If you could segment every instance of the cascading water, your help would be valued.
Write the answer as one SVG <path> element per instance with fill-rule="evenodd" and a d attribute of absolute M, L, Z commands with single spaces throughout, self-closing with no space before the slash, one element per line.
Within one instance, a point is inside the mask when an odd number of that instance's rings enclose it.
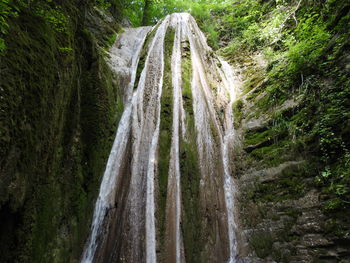
<path fill-rule="evenodd" d="M 224 124 L 220 123 L 214 103 L 213 93 L 208 82 L 208 70 L 203 66 L 211 62 L 203 54 L 208 54 L 210 50 L 206 43 L 205 38 L 192 17 L 189 17 L 191 30 L 195 34 L 188 34 L 189 39 L 191 46 L 191 52 L 193 67 L 194 77 L 192 81 L 192 88 L 196 104 L 194 108 L 198 135 L 199 154 L 203 164 L 206 163 L 206 167 L 209 171 L 208 175 L 215 175 L 214 167 L 212 161 L 215 157 L 213 153 L 221 154 L 223 169 L 224 192 L 227 217 L 227 224 L 229 240 L 229 263 L 235 262 L 236 250 L 234 211 L 234 191 L 232 179 L 230 175 L 229 146 L 232 142 L 232 138 L 234 134 L 232 112 L 232 105 L 235 95 L 232 69 L 226 62 L 220 59 L 222 69 L 214 67 L 215 72 L 221 76 L 222 85 L 217 86 L 218 92 L 217 96 L 222 96 L 229 95 L 229 102 L 226 107 L 224 105 Z M 219 134 L 218 139 L 215 138 L 213 128 Z M 215 139 L 220 142 L 215 146 Z M 219 147 L 219 152 L 216 152 L 215 147 Z M 201 173 L 205 174 L 204 169 Z M 210 127 L 211 124 L 215 127 Z"/>
<path fill-rule="evenodd" d="M 111 67 L 120 74 L 126 69 L 127 70 L 122 73 L 130 77 L 130 81 L 126 87 L 125 94 L 125 109 L 121 118 L 114 143 L 109 157 L 101 185 L 99 195 L 96 202 L 91 230 L 91 234 L 86 247 L 82 258 L 82 262 L 87 263 L 93 262 L 96 250 L 98 246 L 98 242 L 101 238 L 101 235 L 105 230 L 103 225 L 109 209 L 114 206 L 115 192 L 117 184 L 117 180 L 120 175 L 120 164 L 126 148 L 127 139 L 130 135 L 131 103 L 131 93 L 135 80 L 137 67 L 140 53 L 146 36 L 150 29 L 149 27 L 142 27 L 144 28 L 132 29 L 127 29 L 125 33 L 121 37 L 119 41 L 122 47 L 112 50 L 112 54 Z M 131 39 L 134 43 L 127 42 Z"/>
<path fill-rule="evenodd" d="M 195 241 L 201 244 L 198 248 L 198 262 L 236 262 L 237 255 L 236 228 L 234 217 L 234 200 L 235 190 L 232 174 L 230 155 L 232 148 L 234 135 L 232 107 L 235 97 L 236 80 L 231 67 L 223 60 L 214 56 L 196 22 L 188 13 L 167 15 L 152 31 L 149 27 L 134 29 L 126 29 L 110 52 L 110 65 L 122 79 L 121 84 L 124 88 L 124 112 L 120 121 L 115 140 L 102 181 L 99 196 L 96 202 L 90 235 L 82 259 L 82 263 L 97 262 L 189 262 L 186 252 L 196 246 Z M 161 102 L 164 85 L 170 85 L 172 90 L 171 117 L 171 139 L 168 162 L 166 193 L 166 204 L 164 208 L 158 205 L 160 183 L 159 160 L 166 157 L 158 154 L 160 141 L 160 126 L 163 121 L 161 114 L 161 107 L 165 107 Z M 186 160 L 182 153 L 185 149 L 181 146 L 184 141 L 188 144 L 193 143 L 191 147 L 197 154 L 200 177 L 198 183 L 192 178 L 183 178 L 181 171 Z M 188 179 L 193 183 L 185 188 L 198 187 L 198 196 L 189 197 L 199 202 L 191 205 L 198 207 L 199 218 L 188 219 L 188 214 L 184 213 L 184 203 L 189 201 L 183 199 L 181 180 Z M 165 38 L 169 31 L 174 33 L 171 60 L 171 82 L 165 84 Z M 190 96 L 184 90 L 183 59 L 187 52 L 191 54 L 186 59 L 191 61 Z M 186 225 L 197 220 L 200 230 L 197 234 L 189 235 L 185 233 Z M 164 228 L 158 217 L 161 213 L 165 214 Z M 193 118 L 194 131 L 185 126 L 191 122 Z M 142 69 L 141 75 L 137 76 L 138 69 Z M 147 54 L 140 59 L 140 53 Z M 188 49 L 184 48 L 188 42 Z"/>
<path fill-rule="evenodd" d="M 182 246 L 181 242 L 180 223 L 181 212 L 180 195 L 180 177 L 179 154 L 180 121 L 181 107 L 180 109 L 181 87 L 181 37 L 183 25 L 182 19 L 175 13 L 171 18 L 171 27 L 175 29 L 173 52 L 171 60 L 173 95 L 173 118 L 172 139 L 170 152 L 170 156 L 167 199 L 167 234 L 169 239 L 167 248 L 167 252 L 169 261 L 181 262 L 181 250 Z"/>
<path fill-rule="evenodd" d="M 224 84 L 228 92 L 229 92 L 230 100 L 225 110 L 225 124 L 224 122 L 225 131 L 223 141 L 223 153 L 222 153 L 224 160 L 225 196 L 228 215 L 228 231 L 230 243 L 230 256 L 229 263 L 236 263 L 235 257 L 237 248 L 235 231 L 236 227 L 234 217 L 234 195 L 236 191 L 232 177 L 230 175 L 231 171 L 230 162 L 230 152 L 234 143 L 234 137 L 233 116 L 232 107 L 234 102 L 236 98 L 236 93 L 234 87 L 237 87 L 239 85 L 239 81 L 235 78 L 231 67 L 227 62 L 220 59 L 222 67 L 222 72 L 219 73 L 224 81 Z"/>

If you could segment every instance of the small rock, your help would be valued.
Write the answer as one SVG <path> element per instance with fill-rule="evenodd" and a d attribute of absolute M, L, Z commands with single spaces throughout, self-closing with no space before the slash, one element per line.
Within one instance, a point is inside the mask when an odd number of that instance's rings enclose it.
<path fill-rule="evenodd" d="M 301 244 L 305 247 L 323 247 L 328 246 L 334 244 L 323 236 L 319 234 L 306 234 L 302 239 L 302 240 Z"/>

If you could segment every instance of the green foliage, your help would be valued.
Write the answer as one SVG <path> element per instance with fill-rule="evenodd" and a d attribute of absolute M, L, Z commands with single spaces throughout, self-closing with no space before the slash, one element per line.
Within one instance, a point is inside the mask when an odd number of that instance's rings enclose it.
<path fill-rule="evenodd" d="M 326 211 L 331 211 L 341 209 L 343 209 L 345 205 L 349 203 L 350 201 L 350 154 L 348 153 L 343 156 L 341 160 L 334 165 L 330 166 L 326 166 L 324 170 L 316 178 L 316 183 L 324 188 L 324 193 L 328 193 L 332 196 L 331 200 L 326 203 L 324 207 Z"/>
<path fill-rule="evenodd" d="M 219 23 L 214 20 L 212 14 L 218 9 L 223 9 L 228 6 L 228 2 L 224 1 L 210 1 L 203 0 L 199 1 L 178 1 L 181 6 L 182 12 L 187 12 L 191 13 L 197 21 L 198 24 L 201 29 L 206 35 L 208 40 L 208 44 L 215 50 L 219 49 L 220 45 L 219 44 L 220 37 L 220 33 L 218 29 Z M 175 0 L 175 5 L 177 4 Z"/>
<path fill-rule="evenodd" d="M 11 17 L 15 17 L 18 15 L 17 10 L 14 10 L 13 7 L 10 6 L 9 1 L 10 0 L 1 0 L 0 3 L 0 33 L 2 34 L 6 34 L 8 30 L 8 26 L 9 27 L 7 19 Z"/>
<path fill-rule="evenodd" d="M 219 34 L 217 30 L 216 25 L 213 20 L 211 15 L 211 11 L 220 8 L 222 9 L 230 5 L 225 1 L 212 1 L 202 0 L 198 1 L 190 0 L 150 0 L 146 1 L 141 1 L 144 2 L 144 5 L 138 4 L 144 9 L 142 13 L 143 19 L 143 25 L 150 25 L 154 24 L 166 15 L 177 12 L 187 12 L 192 14 L 196 18 L 199 25 L 203 31 L 207 34 L 209 43 L 214 49 L 219 49 Z M 141 2 L 139 1 L 135 1 L 136 2 Z"/>
<path fill-rule="evenodd" d="M 275 137 L 275 134 L 273 130 L 272 129 L 268 129 L 262 132 L 248 132 L 245 136 L 245 144 L 248 145 L 256 145 L 263 142 L 271 140 Z"/>
<path fill-rule="evenodd" d="M 49 4 L 42 4 L 37 6 L 34 12 L 39 16 L 43 17 L 53 29 L 57 32 L 62 33 L 67 32 L 68 21 L 66 16 L 63 12 L 61 6 L 57 5 L 53 7 Z M 50 1 L 47 2 L 50 3 Z"/>
<path fill-rule="evenodd" d="M 129 18 L 133 26 L 141 26 L 142 22 L 143 12 L 144 5 L 144 1 L 143 0 L 135 1 L 129 1 L 125 0 L 121 8 L 122 12 L 122 13 L 125 17 Z"/>
<path fill-rule="evenodd" d="M 117 38 L 117 34 L 116 33 L 112 33 L 109 37 L 106 43 L 106 47 L 109 48 L 114 44 Z"/>
<path fill-rule="evenodd" d="M 9 25 L 8 21 L 10 18 L 14 18 L 18 16 L 18 8 L 10 4 L 10 0 L 0 0 L 0 54 L 5 51 L 6 47 L 5 40 L 4 42 L 3 36 L 8 33 Z"/>
<path fill-rule="evenodd" d="M 69 47 L 59 47 L 59 49 L 60 51 L 65 53 L 69 53 L 74 51 L 73 48 Z"/>
<path fill-rule="evenodd" d="M 346 9 L 346 5 L 335 1 L 328 1 L 327 6 L 322 6 L 316 3 L 310 5 L 295 2 L 279 1 L 275 6 L 271 3 L 267 3 L 258 1 L 240 1 L 240 2 L 219 13 L 224 26 L 224 37 L 232 39 L 230 44 L 223 50 L 223 54 L 233 61 L 237 58 L 242 51 L 247 49 L 251 51 L 262 50 L 269 64 L 269 84 L 267 88 L 272 96 L 280 96 L 287 91 L 284 90 L 294 85 L 301 80 L 300 75 L 304 76 L 321 69 L 323 64 L 319 62 L 324 58 L 324 52 L 330 49 L 330 43 L 332 43 L 333 55 L 329 55 L 329 59 L 334 59 L 339 53 L 339 49 L 342 49 L 347 33 L 343 32 L 346 22 L 350 21 L 349 14 L 338 20 L 338 25 L 334 27 L 331 19 L 328 18 L 333 12 Z M 332 35 L 336 31 L 341 31 L 341 36 L 339 35 L 332 40 Z M 330 29 L 330 23 L 333 27 L 333 33 Z"/>
<path fill-rule="evenodd" d="M 253 150 L 251 154 L 254 158 L 277 164 L 281 153 L 284 146 L 298 151 L 307 151 L 318 157 L 320 170 L 317 180 L 327 193 L 334 196 L 338 201 L 330 201 L 330 207 L 343 207 L 331 204 L 338 204 L 341 199 L 344 205 L 349 201 L 348 184 L 345 174 L 348 170 L 347 162 L 349 149 L 349 126 L 349 100 L 348 96 L 350 85 L 347 66 L 344 62 L 344 54 L 349 46 L 349 36 L 348 25 L 350 21 L 349 4 L 341 1 L 326 1 L 323 5 L 317 2 L 283 1 L 274 2 L 256 1 L 241 1 L 224 10 L 218 11 L 223 27 L 220 32 L 224 32 L 223 38 L 232 39 L 230 44 L 221 51 L 229 59 L 240 63 L 241 53 L 246 54 L 262 50 L 268 63 L 267 72 L 268 82 L 247 99 L 254 99 L 265 90 L 266 95 L 256 103 L 260 110 L 265 112 L 282 103 L 296 94 L 302 95 L 301 109 L 273 117 L 273 128 L 261 133 L 254 133 L 246 136 L 246 143 L 251 144 L 263 143 L 268 136 L 272 136 L 275 144 Z M 279 149 L 281 133 L 291 141 Z M 258 82 L 248 82 L 248 90 L 258 85 Z M 265 158 L 266 154 L 273 159 Z M 276 137 L 279 141 L 276 145 Z"/>
<path fill-rule="evenodd" d="M 206 21 L 202 24 L 201 28 L 203 31 L 207 33 L 207 40 L 209 45 L 215 50 L 219 48 L 219 37 L 218 33 L 215 29 L 215 27 L 210 21 Z"/>
<path fill-rule="evenodd" d="M 271 94 L 278 93 L 277 89 L 281 89 L 277 86 L 283 79 L 285 87 L 292 86 L 296 79 L 301 74 L 308 74 L 312 70 L 319 68 L 319 61 L 327 44 L 330 39 L 330 34 L 326 31 L 326 26 L 320 19 L 318 14 L 309 14 L 301 20 L 296 28 L 285 32 L 283 38 L 279 40 L 281 44 L 280 51 L 271 51 L 277 47 L 270 48 L 271 46 L 265 48 L 265 54 L 272 68 L 269 73 L 270 81 L 270 88 Z"/>
<path fill-rule="evenodd" d="M 344 208 L 343 203 L 343 201 L 339 198 L 333 198 L 324 205 L 324 210 L 327 212 L 332 212 L 336 210 L 338 210 Z"/>

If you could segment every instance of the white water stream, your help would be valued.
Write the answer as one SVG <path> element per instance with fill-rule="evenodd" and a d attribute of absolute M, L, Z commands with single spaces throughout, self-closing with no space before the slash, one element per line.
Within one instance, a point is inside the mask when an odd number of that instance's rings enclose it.
<path fill-rule="evenodd" d="M 211 130 L 210 123 L 215 126 L 217 134 L 219 132 L 219 146 L 221 149 L 221 156 L 223 164 L 224 182 L 224 191 L 226 207 L 229 241 L 229 250 L 230 254 L 229 262 L 234 263 L 236 255 L 236 239 L 235 230 L 236 228 L 234 216 L 234 197 L 235 191 L 233 181 L 231 175 L 229 155 L 230 144 L 232 148 L 234 132 L 233 123 L 232 105 L 235 99 L 235 86 L 236 82 L 231 68 L 228 63 L 220 59 L 221 69 L 216 66 L 215 69 L 220 75 L 224 89 L 218 91 L 229 93 L 229 102 L 224 110 L 224 119 L 223 128 L 220 124 L 215 110 L 213 94 L 210 86 L 208 82 L 208 68 L 205 68 L 209 63 L 203 55 L 211 51 L 207 44 L 203 34 L 192 17 L 188 17 L 189 21 L 188 24 L 192 33 L 188 35 L 191 47 L 193 73 L 192 88 L 194 99 L 194 107 L 198 137 L 199 154 L 203 164 L 208 164 L 201 167 L 209 170 L 209 176 L 215 174 L 213 163 L 215 150 L 215 139 Z M 207 172 L 203 170 L 202 173 L 205 174 Z"/>

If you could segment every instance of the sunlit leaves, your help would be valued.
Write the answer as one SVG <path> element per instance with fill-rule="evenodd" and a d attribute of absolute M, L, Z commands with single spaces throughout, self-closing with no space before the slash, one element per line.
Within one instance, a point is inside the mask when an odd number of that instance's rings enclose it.
<path fill-rule="evenodd" d="M 58 32 L 63 33 L 67 31 L 68 21 L 67 17 L 66 16 L 63 12 L 61 6 L 58 6 L 52 7 L 48 5 L 41 5 L 36 8 L 35 13 L 40 16 L 44 18 L 56 32 Z"/>

